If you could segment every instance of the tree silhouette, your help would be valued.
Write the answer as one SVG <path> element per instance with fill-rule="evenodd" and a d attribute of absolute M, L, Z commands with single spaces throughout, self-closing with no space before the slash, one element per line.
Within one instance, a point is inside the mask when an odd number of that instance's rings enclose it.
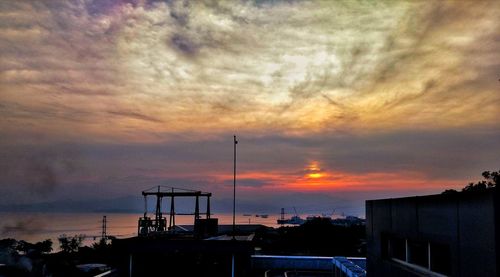
<path fill-rule="evenodd" d="M 495 171 L 489 172 L 491 171 L 484 171 L 482 174 L 484 180 L 480 181 L 476 183 L 470 183 L 465 187 L 461 190 L 464 192 L 483 191 L 487 189 L 497 188 L 496 187 L 497 185 L 500 181 L 500 170 L 496 172 Z"/>
<path fill-rule="evenodd" d="M 40 254 L 45 253 L 49 253 L 53 250 L 52 245 L 52 240 L 48 239 L 43 241 L 37 242 L 33 244 L 25 241 L 24 240 L 18 241 L 16 249 L 21 252 L 24 252 L 25 254 L 32 253 L 38 253 Z"/>
<path fill-rule="evenodd" d="M 498 171 L 485 171 L 481 174 L 484 180 L 479 181 L 475 183 L 471 182 L 460 191 L 465 192 L 472 192 L 483 191 L 491 189 L 495 189 L 500 182 L 500 170 Z M 459 192 L 453 189 L 448 189 L 441 193 L 444 194 L 449 194 L 456 193 Z"/>
<path fill-rule="evenodd" d="M 79 247 L 81 246 L 83 241 L 84 237 L 83 235 L 77 235 L 70 237 L 66 236 L 68 235 L 63 234 L 58 238 L 61 250 L 64 252 L 71 253 L 78 252 Z"/>

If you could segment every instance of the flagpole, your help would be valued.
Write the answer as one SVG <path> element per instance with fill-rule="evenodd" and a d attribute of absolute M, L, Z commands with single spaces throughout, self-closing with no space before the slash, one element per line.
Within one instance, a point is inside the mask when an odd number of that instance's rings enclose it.
<path fill-rule="evenodd" d="M 235 207 L 236 187 L 236 146 L 238 142 L 235 135 L 233 136 L 234 140 L 234 146 L 233 173 L 233 217 L 232 236 L 232 240 L 236 242 L 235 235 Z M 236 254 L 232 253 L 231 262 L 231 276 L 234 277 L 235 275 L 235 255 Z"/>
<path fill-rule="evenodd" d="M 236 147 L 238 142 L 235 135 L 234 136 L 234 153 L 233 166 L 234 164 L 233 171 L 233 223 L 232 229 L 233 238 L 231 239 L 235 240 L 235 205 L 236 187 Z"/>

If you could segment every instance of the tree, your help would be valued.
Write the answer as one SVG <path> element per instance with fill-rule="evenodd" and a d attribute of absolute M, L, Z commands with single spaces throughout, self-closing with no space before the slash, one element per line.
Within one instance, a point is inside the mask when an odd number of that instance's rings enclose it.
<path fill-rule="evenodd" d="M 500 170 L 498 171 L 484 171 L 482 174 L 483 180 L 476 183 L 471 182 L 460 191 L 464 192 L 471 192 L 484 191 L 490 189 L 495 189 L 500 183 Z M 459 192 L 453 189 L 448 189 L 444 191 L 443 190 L 442 194 L 453 194 Z"/>
<path fill-rule="evenodd" d="M 18 242 L 14 239 L 10 238 L 5 238 L 7 239 L 1 239 L 0 242 L 0 250 L 9 249 L 15 249 L 17 246 Z"/>
<path fill-rule="evenodd" d="M 465 187 L 461 190 L 464 192 L 484 191 L 484 190 L 496 188 L 497 186 L 500 182 L 500 169 L 498 172 L 492 171 L 493 172 L 488 171 L 484 171 L 482 174 L 484 180 L 480 181 L 476 183 L 470 183 Z"/>
<path fill-rule="evenodd" d="M 500 182 L 500 169 L 498 172 L 494 172 L 486 171 L 482 173 L 483 179 L 484 177 L 487 181 L 487 186 L 490 187 L 496 187 Z"/>
<path fill-rule="evenodd" d="M 48 239 L 34 244 L 22 240 L 18 241 L 17 245 L 16 250 L 22 252 L 26 254 L 31 253 L 43 254 L 44 253 L 50 253 L 52 250 L 52 240 Z"/>
<path fill-rule="evenodd" d="M 446 189 L 446 190 L 441 193 L 444 194 L 451 194 L 458 193 L 458 191 L 454 189 Z"/>
<path fill-rule="evenodd" d="M 43 241 L 35 243 L 34 246 L 35 250 L 41 253 L 50 253 L 53 249 L 52 247 L 53 243 L 51 239 L 48 239 Z"/>
<path fill-rule="evenodd" d="M 82 244 L 84 237 L 84 235 L 75 235 L 71 237 L 68 237 L 65 233 L 58 238 L 60 246 L 60 248 L 63 252 L 72 253 L 77 252 L 79 248 Z"/>
<path fill-rule="evenodd" d="M 7 239 L 1 239 L 0 242 L 0 263 L 4 264 L 8 264 L 12 263 L 16 261 L 19 255 L 16 249 L 18 245 L 18 242 L 14 239 L 9 238 Z"/>

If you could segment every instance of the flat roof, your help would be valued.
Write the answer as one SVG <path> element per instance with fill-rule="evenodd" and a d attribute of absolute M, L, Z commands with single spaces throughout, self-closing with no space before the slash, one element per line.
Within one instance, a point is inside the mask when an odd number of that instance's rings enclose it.
<path fill-rule="evenodd" d="M 488 189 L 483 191 L 479 191 L 465 192 L 459 191 L 452 193 L 445 193 L 425 195 L 406 196 L 404 197 L 388 198 L 374 199 L 366 200 L 366 202 L 384 201 L 410 199 L 422 199 L 426 198 L 430 199 L 434 198 L 443 199 L 464 199 L 478 197 L 483 196 L 489 194 L 497 194 L 497 189 Z"/>

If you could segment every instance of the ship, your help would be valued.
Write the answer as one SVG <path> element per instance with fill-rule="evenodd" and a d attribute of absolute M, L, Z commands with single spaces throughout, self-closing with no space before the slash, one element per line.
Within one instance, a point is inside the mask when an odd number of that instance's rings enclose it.
<path fill-rule="evenodd" d="M 330 216 L 320 215 L 322 216 L 316 215 L 309 215 L 311 216 L 307 216 L 306 219 L 307 221 L 318 220 L 327 220 L 332 221 L 332 218 Z"/>
<path fill-rule="evenodd" d="M 285 218 L 285 212 L 284 208 L 281 208 L 281 216 L 277 221 L 278 224 L 283 225 L 287 224 L 292 225 L 301 225 L 307 221 L 303 219 L 297 214 L 295 207 L 294 206 L 295 215 L 290 218 L 286 219 Z"/>
<path fill-rule="evenodd" d="M 291 218 L 285 219 L 279 219 L 278 218 L 277 223 L 282 225 L 286 224 L 295 225 L 301 225 L 307 221 L 303 219 L 298 216 L 292 216 Z"/>

